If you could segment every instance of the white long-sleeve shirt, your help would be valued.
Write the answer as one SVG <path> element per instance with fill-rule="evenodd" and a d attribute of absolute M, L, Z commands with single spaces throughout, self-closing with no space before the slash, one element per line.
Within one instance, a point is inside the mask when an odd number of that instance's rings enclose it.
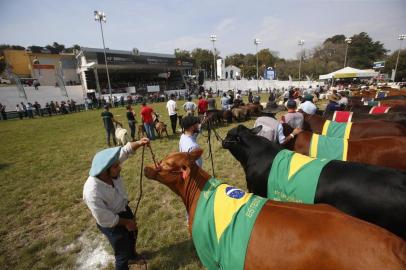
<path fill-rule="evenodd" d="M 101 226 L 110 228 L 116 226 L 119 220 L 118 213 L 124 211 L 128 203 L 128 196 L 125 190 L 122 178 L 120 177 L 113 179 L 114 187 L 104 182 L 96 177 L 89 176 L 83 188 L 83 200 L 90 210 L 97 223 Z M 119 158 L 120 163 L 122 163 L 128 159 L 129 155 L 133 153 L 130 142 L 121 148 Z"/>

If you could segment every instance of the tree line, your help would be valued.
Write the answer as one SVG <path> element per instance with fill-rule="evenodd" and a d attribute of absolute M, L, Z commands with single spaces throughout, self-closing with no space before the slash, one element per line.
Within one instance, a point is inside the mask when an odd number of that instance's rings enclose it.
<path fill-rule="evenodd" d="M 301 73 L 302 80 L 307 76 L 312 79 L 318 79 L 319 75 L 329 73 L 344 67 L 344 61 L 346 48 L 345 35 L 340 34 L 327 38 L 322 44 L 298 53 L 296 59 L 286 59 L 279 57 L 278 52 L 265 48 L 258 51 L 258 63 L 260 77 L 266 68 L 271 67 L 275 69 L 279 80 L 288 80 L 290 75 L 294 80 L 298 80 L 298 69 L 300 58 L 302 58 Z M 348 46 L 347 59 L 347 65 L 355 68 L 366 69 L 372 68 L 374 61 L 386 61 L 385 68 L 380 72 L 391 74 L 391 70 L 395 68 L 396 59 L 398 54 L 398 50 L 390 54 L 388 50 L 384 48 L 384 44 L 379 41 L 374 41 L 365 31 L 350 37 L 352 41 Z M 179 49 L 175 49 L 175 55 L 178 60 L 192 59 L 195 64 L 195 71 L 203 69 L 207 71 L 208 77 L 212 77 L 214 73 L 213 61 L 214 57 L 221 60 L 220 52 L 216 50 L 214 55 L 212 50 L 200 48 L 196 48 L 190 51 Z M 54 41 L 53 43 L 45 46 L 41 46 L 33 45 L 26 48 L 18 45 L 10 45 L 4 44 L 0 45 L 0 74 L 5 69 L 4 49 L 29 50 L 34 53 L 49 52 L 47 53 L 57 54 L 62 52 L 71 53 L 75 50 L 79 50 L 80 46 L 76 44 L 69 47 Z M 226 66 L 233 65 L 241 68 L 242 76 L 246 78 L 256 78 L 256 62 L 257 54 L 249 54 L 235 53 L 224 58 Z M 396 79 L 401 80 L 406 77 L 406 49 L 400 51 L 400 55 Z"/>
<path fill-rule="evenodd" d="M 344 67 L 344 61 L 346 48 L 345 35 L 340 34 L 328 38 L 321 44 L 315 47 L 298 53 L 296 59 L 286 59 L 279 57 L 278 53 L 268 48 L 258 51 L 258 57 L 259 75 L 264 74 L 264 70 L 269 67 L 276 69 L 277 76 L 279 80 L 288 80 L 290 75 L 293 79 L 297 80 L 299 75 L 298 70 L 300 58 L 302 58 L 301 73 L 302 80 L 307 77 L 317 80 L 319 75 L 329 73 Z M 395 64 L 398 51 L 388 54 L 389 52 L 380 41 L 374 41 L 365 31 L 350 37 L 352 41 L 348 48 L 346 66 L 349 66 L 360 69 L 371 69 L 375 61 L 386 61 L 385 68 L 380 72 L 391 74 L 391 70 L 395 68 Z M 207 49 L 197 48 L 191 51 L 176 49 L 175 54 L 178 59 L 190 58 L 194 60 L 196 65 L 196 69 L 205 69 L 210 77 L 213 75 L 213 62 L 214 56 L 212 51 Z M 233 65 L 240 68 L 243 77 L 248 78 L 256 78 L 256 60 L 257 54 L 249 54 L 236 53 L 225 57 L 225 65 Z M 406 77 L 406 50 L 401 50 L 400 55 L 396 79 L 399 80 Z M 216 60 L 221 58 L 218 51 L 216 51 Z"/>

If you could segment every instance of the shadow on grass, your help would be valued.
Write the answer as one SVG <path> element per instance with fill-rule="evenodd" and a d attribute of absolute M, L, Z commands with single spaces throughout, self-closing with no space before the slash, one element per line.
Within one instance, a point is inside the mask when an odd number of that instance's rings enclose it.
<path fill-rule="evenodd" d="M 153 258 L 158 258 L 159 262 L 153 262 L 149 267 L 149 269 L 162 269 L 162 266 L 171 266 L 171 269 L 178 269 L 189 265 L 194 263 L 199 260 L 195 251 L 194 246 L 192 240 L 185 240 L 171 245 L 165 246 L 155 251 L 147 251 L 141 252 L 146 256 L 149 261 L 154 261 Z"/>
<path fill-rule="evenodd" d="M 11 166 L 9 165 L 11 164 L 4 163 L 0 163 L 0 170 L 5 169 Z"/>

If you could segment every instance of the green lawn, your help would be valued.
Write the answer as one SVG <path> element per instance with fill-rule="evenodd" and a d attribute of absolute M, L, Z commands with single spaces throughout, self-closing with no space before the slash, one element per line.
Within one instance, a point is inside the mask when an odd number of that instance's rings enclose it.
<path fill-rule="evenodd" d="M 87 177 L 92 158 L 97 151 L 106 147 L 104 130 L 100 116 L 101 110 L 96 110 L 61 116 L 40 118 L 32 120 L 13 120 L 0 122 L 0 212 L 2 219 L 0 230 L 0 264 L 2 269 L 75 269 L 77 258 L 83 247 L 77 240 L 82 234 L 92 238 L 102 235 L 95 227 L 95 222 L 82 200 L 82 188 Z M 162 185 L 144 178 L 144 195 L 138 214 L 139 233 L 138 242 L 139 251 L 149 254 L 149 269 L 202 269 L 187 230 L 185 209 L 179 197 Z M 245 188 L 245 175 L 239 164 L 213 137 L 212 141 L 217 177 L 237 186 Z M 124 164 L 122 172 L 131 201 L 130 205 L 134 208 L 139 190 L 138 186 L 141 150 Z M 171 152 L 178 151 L 178 136 L 156 140 L 151 144 L 158 160 Z M 204 169 L 211 172 L 210 162 L 207 158 L 208 152 L 207 138 L 200 136 L 199 143 L 205 150 L 204 157 Z M 165 103 L 151 104 L 155 111 L 161 114 L 161 121 L 170 124 L 165 108 Z M 125 109 L 112 109 L 113 114 L 128 127 L 125 118 Z M 217 129 L 223 137 L 230 128 L 238 125 L 234 124 Z M 151 162 L 150 153 L 146 151 L 146 164 Z M 110 253 L 111 249 L 104 238 L 100 238 Z M 249 126 L 253 125 L 254 119 L 244 123 Z M 139 113 L 139 105 L 134 109 Z M 63 249 L 73 243 L 69 248 Z"/>

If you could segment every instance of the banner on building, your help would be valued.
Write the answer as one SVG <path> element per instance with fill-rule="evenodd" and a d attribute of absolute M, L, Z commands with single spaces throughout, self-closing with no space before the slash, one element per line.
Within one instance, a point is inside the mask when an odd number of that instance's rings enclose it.
<path fill-rule="evenodd" d="M 373 69 L 375 69 L 384 68 L 385 66 L 385 61 L 376 61 L 378 62 L 374 62 L 373 65 Z"/>
<path fill-rule="evenodd" d="M 276 76 L 276 72 L 275 71 L 272 67 L 269 67 L 264 70 L 264 78 L 267 80 L 275 80 Z"/>
<path fill-rule="evenodd" d="M 159 92 L 160 90 L 160 89 L 159 85 L 150 85 L 152 86 L 147 86 L 147 92 Z"/>

